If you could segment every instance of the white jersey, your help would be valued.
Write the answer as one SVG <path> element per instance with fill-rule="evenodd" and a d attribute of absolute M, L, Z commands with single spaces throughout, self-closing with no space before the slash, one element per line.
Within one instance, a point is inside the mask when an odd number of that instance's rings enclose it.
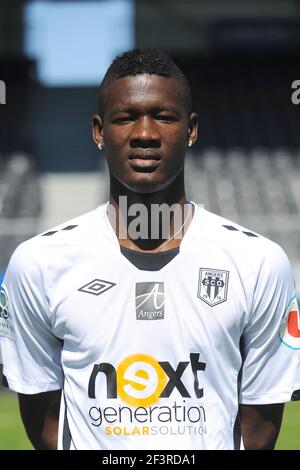
<path fill-rule="evenodd" d="M 300 382 L 300 325 L 293 278 L 289 262 L 283 250 L 273 242 L 197 206 L 190 226 L 178 250 L 153 254 L 122 253 L 104 206 L 21 244 L 12 257 L 3 284 L 1 299 L 1 341 L 5 376 L 11 389 L 24 394 L 33 394 L 59 389 L 63 390 L 59 429 L 59 448 L 82 449 L 235 449 L 234 430 L 239 404 L 265 404 L 286 402 L 299 396 Z"/>

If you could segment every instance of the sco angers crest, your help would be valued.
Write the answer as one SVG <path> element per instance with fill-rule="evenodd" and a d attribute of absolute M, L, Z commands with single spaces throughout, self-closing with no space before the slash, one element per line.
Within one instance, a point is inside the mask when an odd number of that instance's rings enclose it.
<path fill-rule="evenodd" d="M 292 349 L 300 349 L 300 319 L 299 312 L 296 295 L 294 295 L 291 300 L 286 310 L 280 330 L 280 336 L 282 343 Z"/>
<path fill-rule="evenodd" d="M 210 306 L 214 306 L 226 301 L 227 297 L 229 275 L 229 271 L 207 268 L 200 268 L 199 278 L 198 285 L 198 297 Z"/>

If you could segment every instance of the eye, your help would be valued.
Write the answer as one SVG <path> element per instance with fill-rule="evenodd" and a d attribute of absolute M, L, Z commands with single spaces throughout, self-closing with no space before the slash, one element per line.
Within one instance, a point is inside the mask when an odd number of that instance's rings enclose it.
<path fill-rule="evenodd" d="M 114 124 L 124 124 L 128 123 L 132 121 L 132 117 L 128 116 L 124 117 L 115 118 L 113 121 Z"/>
<path fill-rule="evenodd" d="M 155 119 L 163 122 L 173 122 L 177 121 L 177 120 L 176 116 L 172 115 L 160 115 L 162 114 L 155 116 Z"/>

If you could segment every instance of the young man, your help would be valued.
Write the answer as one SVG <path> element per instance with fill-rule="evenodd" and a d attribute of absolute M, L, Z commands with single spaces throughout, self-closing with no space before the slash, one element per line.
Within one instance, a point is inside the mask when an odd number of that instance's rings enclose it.
<path fill-rule="evenodd" d="M 279 432 L 284 402 L 299 398 L 300 380 L 300 341 L 299 316 L 290 264 L 282 249 L 271 241 L 207 211 L 186 199 L 184 185 L 184 161 L 186 148 L 194 143 L 197 137 L 197 115 L 191 112 L 191 96 L 186 78 L 169 57 L 154 50 L 133 50 L 117 58 L 109 68 L 100 88 L 100 110 L 93 120 L 94 143 L 105 150 L 110 172 L 110 203 L 24 243 L 15 252 L 8 267 L 1 295 L 1 327 L 4 374 L 9 387 L 19 393 L 21 413 L 28 435 L 37 449 L 194 449 L 234 449 L 240 447 L 240 428 L 245 449 L 273 449 Z M 173 211 L 170 218 L 153 216 L 162 204 Z"/>

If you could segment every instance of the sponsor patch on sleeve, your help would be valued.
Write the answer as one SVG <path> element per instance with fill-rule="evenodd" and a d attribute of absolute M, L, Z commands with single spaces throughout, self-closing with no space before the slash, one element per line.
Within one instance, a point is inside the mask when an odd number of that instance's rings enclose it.
<path fill-rule="evenodd" d="M 283 344 L 292 349 L 300 349 L 300 321 L 299 310 L 296 295 L 294 295 L 291 300 L 286 310 L 280 330 L 280 337 Z"/>
<path fill-rule="evenodd" d="M 9 311 L 9 302 L 8 295 L 6 290 L 2 285 L 0 292 L 0 336 L 8 338 L 12 340 L 15 340 L 15 333 L 13 325 L 12 318 Z"/>

